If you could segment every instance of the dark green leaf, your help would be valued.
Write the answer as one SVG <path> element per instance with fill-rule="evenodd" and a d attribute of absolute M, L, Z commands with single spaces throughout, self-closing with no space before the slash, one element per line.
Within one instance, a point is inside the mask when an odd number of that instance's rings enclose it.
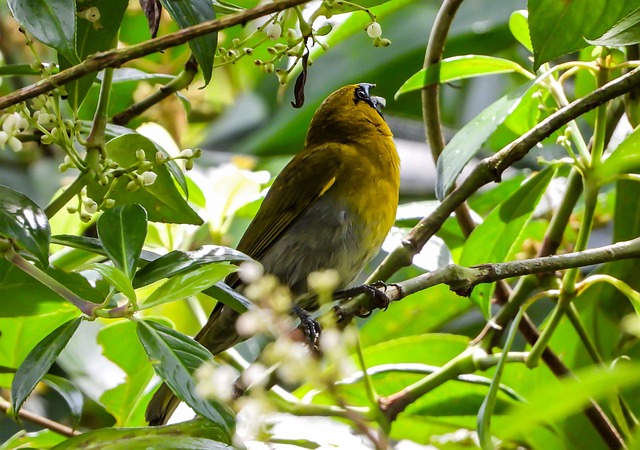
<path fill-rule="evenodd" d="M 34 69 L 31 64 L 7 64 L 0 67 L 0 76 L 30 75 L 40 75 L 40 69 Z"/>
<path fill-rule="evenodd" d="M 148 308 L 173 301 L 182 299 L 201 292 L 215 283 L 219 282 L 229 274 L 235 271 L 236 267 L 228 264 L 214 263 L 202 265 L 192 270 L 182 272 L 173 276 L 154 291 L 140 305 L 141 309 Z"/>
<path fill-rule="evenodd" d="M 640 0 L 613 1 L 603 0 L 575 0 L 569 1 L 547 0 L 529 1 L 529 28 L 534 51 L 534 69 L 536 70 L 543 64 L 562 55 L 582 49 L 588 45 L 586 39 L 595 39 L 601 36 L 608 30 L 631 12 L 640 8 Z"/>
<path fill-rule="evenodd" d="M 462 79 L 495 74 L 517 72 L 529 78 L 534 76 L 515 62 L 510 60 L 488 56 L 480 55 L 465 55 L 443 59 L 439 65 L 430 66 L 428 70 L 423 68 L 406 81 L 395 94 L 396 99 L 401 95 L 413 91 L 420 90 L 429 85 L 446 83 Z"/>
<path fill-rule="evenodd" d="M 232 262 L 241 261 L 250 259 L 247 255 L 228 247 L 210 245 L 206 245 L 197 250 L 189 251 L 174 250 L 164 255 L 152 262 L 148 264 L 137 272 L 134 279 L 134 287 L 136 288 L 150 284 L 160 279 L 167 278 L 185 271 L 191 270 L 201 266 L 215 262 L 223 262 L 227 261 Z"/>
<path fill-rule="evenodd" d="M 56 50 L 74 63 L 80 62 L 76 53 L 76 19 L 75 0 L 8 0 L 8 5 L 13 15 L 23 28 L 42 43 Z"/>
<path fill-rule="evenodd" d="M 474 229 L 464 246 L 460 258 L 460 265 L 471 266 L 478 264 L 503 262 L 518 243 L 520 237 L 542 195 L 545 191 L 554 173 L 554 169 L 548 168 L 533 176 L 488 215 L 482 223 Z M 473 292 L 471 298 L 478 305 L 485 316 L 489 317 L 491 284 L 483 284 L 476 287 Z"/>
<path fill-rule="evenodd" d="M 96 0 L 86 0 L 78 3 L 80 15 L 77 19 L 77 53 L 81 61 L 92 54 L 114 48 L 117 42 L 116 38 L 120 25 L 128 4 L 128 0 L 112 0 L 108 1 Z M 66 86 L 69 104 L 74 111 L 78 110 L 91 86 L 96 78 L 97 73 L 94 72 L 69 83 Z M 83 17 L 81 13 L 92 7 L 97 7 L 100 12 L 100 19 L 93 23 Z M 66 69 L 77 63 L 61 54 L 59 61 L 61 69 Z"/>
<path fill-rule="evenodd" d="M 637 9 L 617 23 L 600 37 L 594 40 L 589 40 L 588 42 L 593 45 L 597 45 L 614 47 L 632 45 L 640 42 L 640 9 Z"/>
<path fill-rule="evenodd" d="M 182 400 L 199 414 L 222 427 L 227 436 L 231 436 L 234 428 L 233 413 L 223 404 L 214 400 L 207 401 L 199 397 L 195 392 L 195 382 L 191 375 L 195 369 L 213 358 L 210 352 L 199 343 L 176 331 L 154 322 L 141 320 L 137 324 L 137 330 L 139 338 L 150 360 L 155 361 L 154 368 L 158 374 L 178 396 Z"/>
<path fill-rule="evenodd" d="M 71 320 L 62 325 L 49 334 L 32 349 L 16 372 L 12 385 L 11 394 L 11 398 L 15 414 L 17 414 L 24 402 L 55 361 L 77 329 L 82 319 L 80 317 Z"/>
<path fill-rule="evenodd" d="M 46 215 L 33 201 L 23 194 L 5 186 L 0 186 L 0 235 L 13 239 L 22 247 L 36 257 L 44 267 L 48 267 L 50 228 Z"/>
<path fill-rule="evenodd" d="M 130 280 L 133 278 L 147 232 L 147 215 L 145 209 L 136 203 L 113 208 L 103 213 L 97 223 L 97 231 L 101 242 L 109 257 L 117 268 L 121 270 Z"/>
<path fill-rule="evenodd" d="M 187 2 L 178 0 L 159 0 L 171 16 L 181 28 L 185 28 L 206 21 L 215 19 L 215 12 L 211 0 L 191 0 Z M 215 53 L 217 44 L 217 31 L 194 39 L 189 42 L 190 47 L 202 71 L 206 87 L 211 78 Z"/>
<path fill-rule="evenodd" d="M 523 95 L 531 88 L 532 83 L 528 83 L 510 92 L 492 104 L 463 127 L 448 143 L 437 161 L 437 172 L 436 195 L 439 199 L 443 199 L 454 184 L 458 176 L 464 167 L 479 150 L 485 142 L 497 128 L 518 105 L 522 99 Z"/>
<path fill-rule="evenodd" d="M 245 312 L 253 306 L 251 302 L 245 297 L 234 290 L 223 282 L 219 282 L 203 291 L 203 293 L 214 298 L 225 305 L 230 307 L 237 312 L 241 313 Z"/>
<path fill-rule="evenodd" d="M 53 449 L 58 450 L 77 449 L 92 450 L 151 449 L 172 450 L 176 449 L 193 450 L 234 450 L 229 444 L 228 436 L 221 428 L 204 419 L 196 419 L 191 421 L 168 426 L 156 427 L 121 428 L 105 428 L 87 432 L 75 437 L 66 440 Z"/>
<path fill-rule="evenodd" d="M 99 239 L 85 236 L 67 235 L 54 235 L 51 239 L 51 243 L 65 246 L 94 253 L 101 255 L 108 256 L 107 253 Z M 145 261 L 153 261 L 159 257 L 159 255 L 151 251 L 143 250 L 141 253 L 140 258 Z"/>
<path fill-rule="evenodd" d="M 81 417 L 84 400 L 82 392 L 72 383 L 68 380 L 59 376 L 48 374 L 46 374 L 42 380 L 45 384 L 55 390 L 65 401 L 69 407 L 74 428 L 77 427 Z"/>
<path fill-rule="evenodd" d="M 149 220 L 154 221 L 172 223 L 187 223 L 200 225 L 203 221 L 189 206 L 176 187 L 167 167 L 163 164 L 151 168 L 158 176 L 153 184 L 132 192 L 127 190 L 129 178 L 124 176 L 119 179 L 110 196 L 115 199 L 117 204 L 127 204 L 138 203 L 146 209 Z M 154 143 L 142 135 L 131 133 L 116 137 L 109 141 L 106 146 L 107 156 L 123 167 L 127 167 L 136 162 L 136 149 L 144 150 L 147 160 L 155 162 L 155 156 L 158 150 Z M 92 182 L 87 187 L 88 195 L 97 202 L 101 202 L 107 191 L 106 186 L 101 186 L 96 182 Z"/>

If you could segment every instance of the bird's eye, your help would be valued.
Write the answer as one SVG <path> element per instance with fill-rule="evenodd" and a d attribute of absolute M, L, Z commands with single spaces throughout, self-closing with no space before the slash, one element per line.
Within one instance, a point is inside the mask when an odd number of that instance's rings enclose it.
<path fill-rule="evenodd" d="M 363 88 L 358 88 L 356 91 L 356 95 L 358 99 L 363 100 L 368 100 L 368 95 Z"/>

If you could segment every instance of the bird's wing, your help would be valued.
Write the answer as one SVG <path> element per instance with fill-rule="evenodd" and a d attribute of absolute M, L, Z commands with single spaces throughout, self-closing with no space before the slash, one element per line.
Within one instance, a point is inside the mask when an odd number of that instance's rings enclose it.
<path fill-rule="evenodd" d="M 318 199 L 328 191 L 334 183 L 340 168 L 340 158 L 341 144 L 325 144 L 324 145 L 306 149 L 295 157 L 283 170 L 272 185 L 257 214 L 244 234 L 238 245 L 237 249 L 259 261 L 269 248 L 292 223 Z"/>
<path fill-rule="evenodd" d="M 334 183 L 340 170 L 340 153 L 344 150 L 342 144 L 330 143 L 306 149 L 294 157 L 275 180 L 255 217 L 245 232 L 237 247 L 238 250 L 259 261 L 268 250 L 297 218 L 329 190 Z"/>

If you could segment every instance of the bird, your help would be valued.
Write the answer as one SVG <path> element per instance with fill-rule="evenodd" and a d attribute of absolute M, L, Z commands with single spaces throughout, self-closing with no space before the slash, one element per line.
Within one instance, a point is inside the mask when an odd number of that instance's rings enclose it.
<path fill-rule="evenodd" d="M 257 213 L 238 243 L 237 249 L 261 264 L 265 273 L 273 275 L 290 290 L 297 303 L 295 308 L 302 320 L 306 311 L 312 311 L 318 308 L 313 296 L 308 295 L 307 277 L 313 272 L 334 269 L 339 279 L 337 289 L 347 288 L 379 251 L 394 222 L 399 199 L 400 163 L 392 133 L 382 114 L 385 99 L 370 94 L 375 84 L 360 83 L 342 87 L 328 96 L 317 109 L 309 125 L 303 149 L 297 153 L 274 180 Z M 239 313 L 221 303 L 217 303 L 203 329 L 193 338 L 215 355 L 243 341 L 235 326 Z M 150 425 L 164 425 L 180 402 L 167 385 L 163 383 L 147 406 L 145 418 Z M 232 274 L 224 281 L 236 290 L 244 288 L 237 274 Z"/>

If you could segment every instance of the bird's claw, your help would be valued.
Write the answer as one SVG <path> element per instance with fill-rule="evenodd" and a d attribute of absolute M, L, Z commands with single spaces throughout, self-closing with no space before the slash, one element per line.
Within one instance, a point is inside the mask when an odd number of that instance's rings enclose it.
<path fill-rule="evenodd" d="M 295 305 L 294 310 L 295 314 L 300 318 L 300 328 L 304 335 L 307 343 L 312 350 L 317 351 L 319 350 L 319 339 L 322 331 L 319 323 L 305 310 Z"/>

